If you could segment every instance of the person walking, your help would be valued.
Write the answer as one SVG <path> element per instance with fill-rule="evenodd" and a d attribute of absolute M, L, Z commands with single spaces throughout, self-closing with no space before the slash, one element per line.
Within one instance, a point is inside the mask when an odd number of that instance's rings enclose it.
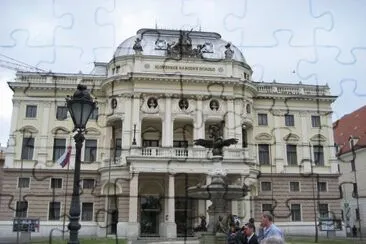
<path fill-rule="evenodd" d="M 280 239 L 284 240 L 284 235 L 283 231 L 276 226 L 272 221 L 273 221 L 273 216 L 269 213 L 263 213 L 262 216 L 261 224 L 259 229 L 258 238 L 261 244 L 261 241 L 266 239 L 270 237 L 276 236 L 282 238 Z"/>
<path fill-rule="evenodd" d="M 257 237 L 257 236 L 254 231 L 255 227 L 252 223 L 248 223 L 245 225 L 245 229 L 244 229 L 246 237 L 246 244 L 259 244 Z"/>

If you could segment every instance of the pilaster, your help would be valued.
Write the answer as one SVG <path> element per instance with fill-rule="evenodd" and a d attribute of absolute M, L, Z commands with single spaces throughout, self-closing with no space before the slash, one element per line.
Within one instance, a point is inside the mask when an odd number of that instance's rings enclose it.
<path fill-rule="evenodd" d="M 141 129 L 140 110 L 140 94 L 134 94 L 133 99 L 133 105 L 132 114 L 133 112 L 132 126 L 136 125 L 136 130 L 135 134 L 136 144 L 135 146 L 141 146 Z M 132 140 L 134 135 L 132 130 Z"/>
<path fill-rule="evenodd" d="M 308 133 L 309 133 L 308 129 L 310 124 L 309 117 L 307 112 L 303 111 L 304 112 L 300 112 L 301 123 L 301 127 L 302 149 L 302 158 L 310 160 L 311 158 L 309 144 L 309 138 Z"/>
<path fill-rule="evenodd" d="M 205 127 L 203 113 L 203 104 L 202 97 L 198 96 L 196 102 L 197 100 L 196 109 L 196 119 L 194 123 L 194 133 L 193 137 L 194 140 L 202 138 L 206 137 L 205 136 Z"/>
<path fill-rule="evenodd" d="M 138 203 L 138 180 L 139 176 L 136 172 L 135 174 L 131 174 L 130 180 L 130 184 L 129 205 L 129 217 L 127 229 L 127 235 L 129 239 L 137 239 L 137 238 L 139 234 L 139 230 L 140 226 L 137 219 Z"/>

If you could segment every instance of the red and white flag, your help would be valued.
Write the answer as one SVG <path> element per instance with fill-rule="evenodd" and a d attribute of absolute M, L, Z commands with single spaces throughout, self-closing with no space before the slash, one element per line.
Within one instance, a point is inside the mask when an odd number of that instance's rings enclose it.
<path fill-rule="evenodd" d="M 63 155 L 61 155 L 61 157 L 56 161 L 57 163 L 58 164 L 63 168 L 69 163 L 70 159 L 72 146 L 68 146 L 67 149 Z"/>

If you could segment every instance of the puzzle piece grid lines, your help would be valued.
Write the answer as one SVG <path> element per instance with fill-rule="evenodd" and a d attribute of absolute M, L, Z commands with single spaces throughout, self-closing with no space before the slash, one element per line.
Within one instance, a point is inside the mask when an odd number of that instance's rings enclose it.
<path fill-rule="evenodd" d="M 316 47 L 314 49 L 315 53 L 316 61 L 307 62 L 309 61 L 305 59 L 305 62 L 313 64 L 318 62 L 319 58 L 317 51 L 318 51 L 320 47 L 326 47 L 326 45 L 309 45 L 310 47 L 312 46 Z M 355 64 L 357 59 L 353 55 L 354 59 L 352 62 L 345 62 L 343 63 L 338 60 L 338 56 L 341 54 L 338 52 L 336 59 L 337 62 L 344 66 L 347 66 L 348 64 L 352 66 Z M 39 178 L 36 174 L 36 167 L 35 167 L 32 172 L 33 176 L 34 179 L 38 181 L 43 181 L 47 179 L 49 177 L 45 177 Z M 336 200 L 340 199 L 339 197 L 333 197 L 335 198 L 330 198 L 300 199 L 296 199 L 299 200 Z M 356 93 L 358 79 L 353 79 L 354 85 L 355 83 L 355 87 L 354 91 L 356 95 L 360 95 L 363 96 L 362 93 Z M 57 47 L 58 48 L 78 48 L 74 46 L 76 45 L 71 44 L 70 46 L 65 46 L 65 45 Z M 289 31 L 289 29 L 284 29 L 280 30 L 276 30 L 274 33 L 273 31 L 273 35 L 275 38 L 277 32 Z M 317 16 L 313 15 L 311 16 L 316 17 L 323 17 L 323 15 L 331 14 L 332 13 L 325 12 L 324 13 Z M 180 96 L 185 97 L 183 86 L 181 84 L 181 92 Z M 26 94 L 27 90 L 31 87 L 31 82 L 29 82 L 27 88 L 25 88 L 24 93 Z M 362 51 L 361 48 L 357 47 L 357 48 L 351 50 L 351 53 L 354 54 L 353 50 L 358 51 Z M 282 215 L 276 216 L 275 214 L 275 217 L 282 218 L 287 218 L 290 216 L 288 215 L 286 216 Z M 83 47 L 79 49 L 81 54 L 78 58 L 82 57 L 83 53 L 83 48 L 85 47 Z M 282 117 L 284 115 L 277 115 L 273 113 L 271 108 L 270 112 L 274 116 Z M 99 147 L 98 145 L 97 151 L 101 151 L 105 149 L 104 147 Z M 275 135 L 275 130 L 278 129 L 282 129 L 280 128 L 275 128 L 270 134 Z M 269 198 L 268 199 L 268 200 L 272 201 L 276 202 L 277 201 L 273 197 Z M 286 204 L 289 210 L 288 202 L 295 199 L 289 199 L 287 200 Z M 106 25 L 101 22 L 96 22 L 97 24 L 101 26 Z M 300 76 L 300 78 L 304 78 L 306 79 L 310 77 L 311 75 L 309 76 Z M 221 96 L 219 96 L 222 100 L 226 101 L 229 100 Z M 290 47 L 298 47 L 302 48 L 307 46 L 295 46 L 291 44 L 292 46 Z M 348 79 L 345 79 L 340 82 L 341 86 L 343 82 L 347 82 Z M 57 15 L 56 14 L 57 18 L 64 17 L 64 15 Z M 326 145 L 326 147 L 333 148 L 334 145 Z M 328 31 L 332 29 L 333 28 L 325 28 L 323 29 Z M 289 39 L 289 44 L 292 43 L 291 41 L 292 39 L 292 35 Z M 185 161 L 189 158 L 183 158 L 179 160 Z M 57 85 L 58 84 L 54 83 L 55 87 L 55 92 L 57 89 Z M 11 208 L 11 204 L 9 201 L 9 209 L 10 207 L 13 211 L 16 210 Z M 98 8 L 99 11 L 106 10 L 103 8 Z M 278 41 L 275 45 L 269 46 L 267 47 L 273 47 L 277 45 L 278 45 Z M 243 45 L 244 48 L 250 48 L 250 46 L 246 45 L 247 46 Z M 274 147 L 275 147 L 277 143 L 274 143 L 270 145 Z M 101 128 L 103 128 L 103 125 L 99 124 L 97 125 Z M 71 29 L 73 26 L 72 24 L 67 28 Z M 249 146 L 255 146 L 255 144 L 250 144 L 249 142 Z M 56 62 L 54 58 L 51 62 L 52 63 Z M 211 99 L 210 95 L 207 99 L 207 101 Z M 321 130 L 322 128 L 319 129 L 319 134 L 321 134 Z M 297 68 L 298 71 L 299 69 L 300 61 Z M 174 76 L 172 75 L 178 75 L 176 74 L 165 74 Z M 305 177 L 310 176 L 304 174 L 303 177 Z M 69 17 L 73 17 L 72 13 L 71 15 L 70 13 Z M 181 78 L 185 75 L 181 74 L 180 74 Z M 217 97 L 217 93 L 215 95 L 211 97 Z M 287 108 L 287 98 L 285 102 Z M 109 211 L 105 209 L 104 209 L 100 211 Z M 106 12 L 112 12 L 110 9 Z M 313 32 L 316 33 L 316 27 Z M 290 112 L 290 108 L 288 108 L 288 113 Z M 222 87 L 222 84 L 213 84 L 216 85 L 221 85 Z M 245 17 L 245 13 L 244 15 L 239 17 Z M 54 56 L 56 59 L 56 55 L 54 52 Z M 92 92 L 93 93 L 94 86 L 93 85 Z M 52 198 L 56 195 L 52 194 Z M 223 118 L 224 120 L 226 115 L 226 113 Z M 109 149 L 114 150 L 114 147 Z M 45 44 L 42 48 L 47 46 Z M 275 103 L 275 99 L 273 99 L 274 104 Z M 143 99 L 142 105 L 145 101 Z M 94 195 L 94 188 L 92 194 Z M 101 116 L 105 116 L 102 113 Z M 116 197 L 120 197 L 117 195 L 116 193 Z M 24 200 L 26 196 L 23 196 Z M 227 128 L 230 129 L 235 129 L 233 128 Z M 260 199 L 263 200 L 267 200 L 267 199 Z M 300 145 L 303 146 L 307 146 L 305 145 Z M 188 2 L 190 1 L 186 1 L 184 2 Z M 236 17 L 238 16 L 232 15 Z M 257 43 L 259 42 L 255 42 L 253 43 Z M 15 43 L 14 46 L 10 46 L 15 47 Z M 228 20 L 230 16 L 229 15 Z M 110 25 L 113 26 L 113 24 Z M 185 129 L 182 130 L 185 131 Z M 83 194 L 83 192 L 80 193 Z M 233 30 L 235 29 L 230 29 Z M 315 36 L 314 39 L 315 41 Z M 4 47 L 6 46 L 1 46 Z M 340 50 L 339 48 L 338 51 Z M 92 59 L 87 59 L 90 60 Z M 209 60 L 204 60 L 207 61 Z M 318 79 L 321 80 L 323 79 Z M 343 91 L 342 89 L 341 92 Z M 318 106 L 319 108 L 319 103 Z M 240 116 L 242 115 L 237 115 Z M 192 125 L 187 125 L 190 126 Z M 273 190 L 272 193 L 273 195 Z"/>

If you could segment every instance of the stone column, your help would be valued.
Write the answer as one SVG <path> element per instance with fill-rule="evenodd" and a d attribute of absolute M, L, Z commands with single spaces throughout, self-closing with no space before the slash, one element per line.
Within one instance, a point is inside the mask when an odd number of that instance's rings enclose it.
<path fill-rule="evenodd" d="M 225 130 L 227 131 L 223 133 L 226 137 L 227 138 L 233 138 L 235 135 L 235 129 L 238 125 L 235 123 L 234 110 L 234 104 L 233 97 L 229 97 L 227 101 L 227 110 L 228 112 L 226 118 L 224 131 Z M 233 145 L 232 147 L 234 147 Z"/>
<path fill-rule="evenodd" d="M 139 178 L 137 173 L 136 173 L 132 175 L 131 176 L 130 185 L 129 206 L 129 217 L 127 231 L 127 237 L 130 239 L 137 239 L 137 238 L 139 234 L 140 224 L 137 219 L 137 212 L 139 208 L 138 205 L 138 178 Z"/>
<path fill-rule="evenodd" d="M 137 147 L 141 146 L 141 128 L 140 109 L 140 94 L 134 94 L 133 98 L 133 102 L 132 107 L 133 107 L 132 112 L 133 116 L 132 121 L 132 129 L 131 140 L 133 140 L 134 133 L 133 130 L 135 124 L 136 126 L 136 134 L 135 132 L 136 145 L 131 145 Z"/>
<path fill-rule="evenodd" d="M 171 99 L 168 95 L 165 99 L 165 113 L 162 130 L 162 134 L 163 138 L 162 139 L 162 143 L 163 147 L 172 147 L 173 145 L 173 124 L 171 116 Z"/>
<path fill-rule="evenodd" d="M 14 134 L 15 130 L 19 129 L 18 128 L 17 121 L 18 123 L 18 117 L 20 106 L 20 102 L 16 100 L 13 99 L 13 105 L 12 116 L 10 126 L 10 133 L 8 141 L 8 146 L 6 152 L 5 164 L 4 166 L 5 168 L 13 166 L 15 154 L 15 148 L 17 145 L 20 149 L 22 146 L 22 141 L 19 140 L 19 136 L 18 139 L 19 141 L 16 140 L 16 134 Z M 21 152 L 21 149 L 18 151 Z"/>
<path fill-rule="evenodd" d="M 166 227 L 166 237 L 169 238 L 175 238 L 177 235 L 177 227 L 175 221 L 175 178 L 174 174 L 169 174 L 169 180 L 168 199 L 168 219 Z"/>
<path fill-rule="evenodd" d="M 206 222 L 209 223 L 209 217 L 210 219 L 208 211 L 210 206 L 212 203 L 212 201 L 210 200 L 206 200 Z M 211 176 L 207 175 L 206 178 L 206 185 L 212 184 L 211 183 L 212 179 Z"/>
<path fill-rule="evenodd" d="M 121 146 L 122 150 L 121 155 L 121 161 L 122 165 L 126 165 L 126 156 L 128 156 L 131 147 L 132 141 L 133 126 L 131 125 L 132 117 L 132 98 L 127 97 L 120 102 L 124 103 L 124 107 L 125 115 L 122 122 L 122 133 L 121 137 L 122 141 Z"/>
<path fill-rule="evenodd" d="M 194 132 L 193 139 L 203 139 L 205 136 L 205 127 L 203 113 L 203 102 L 201 97 L 199 97 L 197 98 L 196 115 L 196 119 L 194 123 Z"/>
<path fill-rule="evenodd" d="M 234 104 L 234 108 L 235 112 L 234 116 L 235 120 L 234 136 L 237 140 L 238 138 L 238 145 L 242 145 L 243 141 L 242 140 L 242 126 L 241 121 L 242 115 L 241 117 L 242 112 L 242 108 L 240 106 L 244 104 L 242 102 L 237 100 Z"/>

